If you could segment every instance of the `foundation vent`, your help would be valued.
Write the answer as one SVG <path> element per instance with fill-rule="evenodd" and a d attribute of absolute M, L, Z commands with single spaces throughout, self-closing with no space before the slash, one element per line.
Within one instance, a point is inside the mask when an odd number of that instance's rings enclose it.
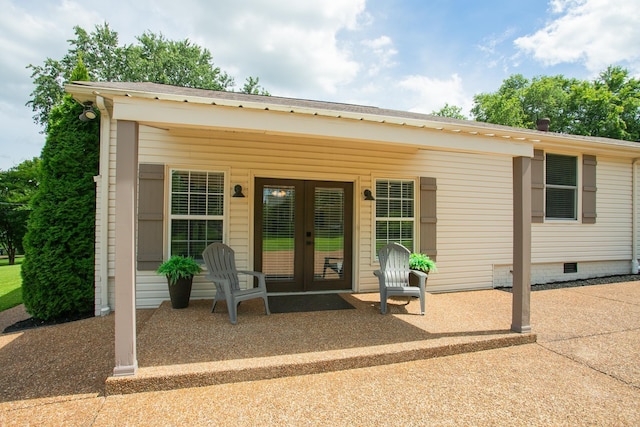
<path fill-rule="evenodd" d="M 578 271 L 577 267 L 577 263 L 564 263 L 564 272 L 565 274 L 570 273 L 577 273 Z"/>

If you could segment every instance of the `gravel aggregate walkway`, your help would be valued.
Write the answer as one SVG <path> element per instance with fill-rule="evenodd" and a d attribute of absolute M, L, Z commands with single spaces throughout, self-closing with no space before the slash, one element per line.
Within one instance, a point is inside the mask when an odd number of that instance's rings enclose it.
<path fill-rule="evenodd" d="M 367 425 L 563 425 L 640 426 L 640 281 L 532 292 L 532 327 L 538 338 L 536 343 L 401 363 L 190 388 L 117 395 L 105 395 L 105 380 L 113 366 L 113 315 L 7 334 L 0 336 L 0 425 L 132 426 L 183 425 L 325 425 L 338 426 Z M 509 313 L 510 294 L 494 290 L 430 296 L 427 303 L 433 324 L 464 324 L 473 318 L 485 330 Z M 392 314 L 378 317 L 403 329 L 419 323 L 420 318 L 396 305 Z M 138 332 L 157 327 L 154 310 L 138 310 Z M 172 350 L 159 346 L 156 354 L 148 347 L 141 351 L 140 360 L 166 357 Z M 249 314 L 244 315 L 237 326 L 251 323 Z"/>

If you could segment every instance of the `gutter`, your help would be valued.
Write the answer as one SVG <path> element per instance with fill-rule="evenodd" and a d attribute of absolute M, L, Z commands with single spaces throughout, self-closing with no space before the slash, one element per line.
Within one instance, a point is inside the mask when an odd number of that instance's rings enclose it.
<path fill-rule="evenodd" d="M 101 113 L 100 116 L 101 123 L 100 130 L 100 144 L 99 175 L 93 178 L 99 186 L 101 196 L 99 201 L 100 213 L 100 234 L 101 238 L 99 243 L 100 255 L 98 262 L 98 266 L 99 276 L 95 279 L 100 286 L 100 302 L 99 313 L 96 307 L 96 315 L 104 316 L 112 312 L 109 306 L 108 289 L 108 239 L 109 185 L 109 151 L 111 118 L 102 96 L 96 96 L 96 105 Z"/>

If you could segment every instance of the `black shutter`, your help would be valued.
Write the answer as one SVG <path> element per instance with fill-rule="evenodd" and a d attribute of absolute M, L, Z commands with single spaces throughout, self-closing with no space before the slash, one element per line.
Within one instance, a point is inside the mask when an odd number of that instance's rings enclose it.
<path fill-rule="evenodd" d="M 583 171 L 582 210 L 582 224 L 592 224 L 596 223 L 596 193 L 597 189 L 596 178 L 596 169 L 597 161 L 595 156 L 587 155 L 583 155 Z"/>
<path fill-rule="evenodd" d="M 157 269 L 163 260 L 163 224 L 164 202 L 164 165 L 152 164 L 139 164 L 138 216 L 137 269 L 141 271 Z"/>
<path fill-rule="evenodd" d="M 420 246 L 420 252 L 428 255 L 431 259 L 436 260 L 437 252 L 437 199 L 436 195 L 437 191 L 436 178 L 420 177 L 420 210 L 419 214 L 420 222 L 419 226 Z"/>
<path fill-rule="evenodd" d="M 544 207 L 544 150 L 534 150 L 534 156 L 531 162 L 531 182 L 532 212 L 531 223 L 543 223 L 545 214 Z"/>

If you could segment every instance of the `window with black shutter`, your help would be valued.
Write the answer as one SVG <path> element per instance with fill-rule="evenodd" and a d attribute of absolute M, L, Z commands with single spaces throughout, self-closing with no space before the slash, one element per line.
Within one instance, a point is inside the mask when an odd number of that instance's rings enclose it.
<path fill-rule="evenodd" d="M 545 217 L 548 219 L 577 219 L 578 168 L 577 157 L 571 156 L 552 154 L 546 154 L 545 197 L 546 201 L 545 208 Z"/>

